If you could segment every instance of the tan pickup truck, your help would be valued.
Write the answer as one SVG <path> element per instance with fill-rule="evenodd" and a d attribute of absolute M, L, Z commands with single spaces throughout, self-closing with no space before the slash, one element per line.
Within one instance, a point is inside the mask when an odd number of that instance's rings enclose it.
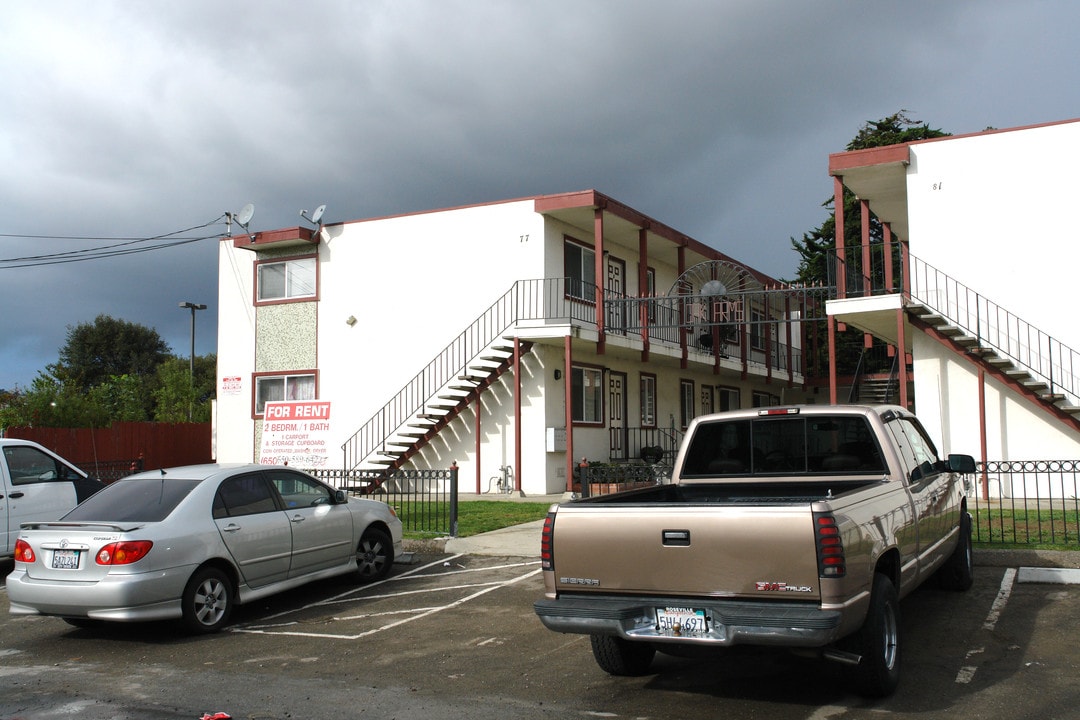
<path fill-rule="evenodd" d="M 646 674 L 656 651 L 687 656 L 739 644 L 786 647 L 850 664 L 856 691 L 868 696 L 888 696 L 898 685 L 901 649 L 899 600 L 935 574 L 944 589 L 965 590 L 972 584 L 971 520 L 965 497 L 976 464 L 970 455 L 951 455 L 942 461 L 925 430 L 911 413 L 897 406 L 807 405 L 736 411 L 699 417 L 692 422 L 677 456 L 670 484 L 553 505 L 544 524 L 541 554 L 546 593 L 533 607 L 544 625 L 557 632 L 590 634 L 593 655 L 602 669 L 616 675 Z"/>

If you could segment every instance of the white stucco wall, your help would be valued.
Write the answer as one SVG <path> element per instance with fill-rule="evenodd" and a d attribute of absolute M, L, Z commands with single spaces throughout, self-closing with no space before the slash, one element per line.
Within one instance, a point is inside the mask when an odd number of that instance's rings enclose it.
<path fill-rule="evenodd" d="M 1074 349 L 1080 349 L 1080 326 L 1074 319 L 1071 273 L 1080 265 L 1080 237 L 1071 216 L 1080 188 L 1075 169 L 1080 162 L 1080 121 L 987 134 L 912 145 L 907 181 L 910 245 L 912 254 Z"/>

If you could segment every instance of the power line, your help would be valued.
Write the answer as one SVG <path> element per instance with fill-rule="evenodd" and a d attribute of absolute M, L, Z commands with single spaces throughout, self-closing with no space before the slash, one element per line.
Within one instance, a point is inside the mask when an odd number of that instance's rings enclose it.
<path fill-rule="evenodd" d="M 0 258 L 0 269 L 34 267 L 61 264 L 114 257 L 171 248 L 211 238 L 219 238 L 220 234 L 206 235 L 189 238 L 177 238 L 172 241 L 139 247 L 133 246 L 175 236 L 208 227 L 220 221 L 225 214 L 208 223 L 150 237 L 134 238 L 113 238 L 0 234 L 0 237 L 13 237 L 31 239 L 82 240 L 103 240 L 116 239 L 125 241 L 110 245 L 53 253 L 10 258 Z"/>

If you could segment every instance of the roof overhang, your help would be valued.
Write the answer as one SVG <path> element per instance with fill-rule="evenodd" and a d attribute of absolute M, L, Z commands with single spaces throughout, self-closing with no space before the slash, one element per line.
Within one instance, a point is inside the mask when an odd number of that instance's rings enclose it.
<path fill-rule="evenodd" d="M 840 177 L 844 185 L 860 199 L 868 201 L 872 211 L 881 221 L 889 224 L 893 235 L 908 240 L 907 191 L 907 168 L 910 163 L 910 148 L 908 144 L 903 144 L 831 154 L 829 158 L 829 175 Z"/>
<path fill-rule="evenodd" d="M 234 248 L 256 251 L 275 249 L 280 249 L 298 246 L 316 246 L 319 242 L 319 237 L 314 230 L 304 227 L 293 227 L 284 229 L 254 233 L 250 235 L 242 235 L 233 237 Z"/>

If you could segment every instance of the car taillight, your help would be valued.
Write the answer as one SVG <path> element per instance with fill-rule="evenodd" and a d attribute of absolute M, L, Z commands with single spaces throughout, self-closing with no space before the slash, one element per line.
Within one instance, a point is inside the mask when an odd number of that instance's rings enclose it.
<path fill-rule="evenodd" d="M 834 516 L 825 514 L 815 514 L 814 518 L 815 526 L 815 534 L 820 577 L 837 578 L 846 576 L 846 563 L 840 530 Z"/>
<path fill-rule="evenodd" d="M 542 563 L 542 570 L 554 570 L 553 545 L 553 527 L 555 519 L 555 513 L 548 513 L 545 520 L 541 537 L 541 543 L 540 556 Z"/>
<path fill-rule="evenodd" d="M 25 540 L 17 539 L 14 550 L 14 558 L 15 562 L 32 563 L 36 561 L 36 556 L 32 548 Z"/>
<path fill-rule="evenodd" d="M 98 565 L 124 565 L 134 563 L 141 559 L 149 552 L 153 545 L 152 541 L 124 541 L 109 544 L 100 549 L 95 559 Z"/>

